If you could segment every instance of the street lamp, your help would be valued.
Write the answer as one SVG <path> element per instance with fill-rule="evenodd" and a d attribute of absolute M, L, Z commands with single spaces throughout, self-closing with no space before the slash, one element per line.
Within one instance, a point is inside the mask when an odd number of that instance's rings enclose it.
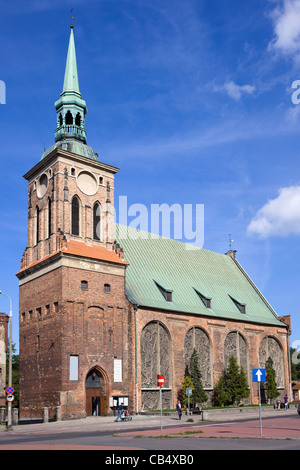
<path fill-rule="evenodd" d="M 9 335 L 10 339 L 9 344 L 9 371 L 8 386 L 12 388 L 12 301 L 9 295 L 6 294 L 1 291 L 0 290 L 0 294 L 4 295 L 4 296 L 8 297 L 10 304 L 10 310 L 9 314 L 10 322 Z M 8 401 L 8 412 L 7 429 L 10 430 L 12 426 L 12 403 Z"/>

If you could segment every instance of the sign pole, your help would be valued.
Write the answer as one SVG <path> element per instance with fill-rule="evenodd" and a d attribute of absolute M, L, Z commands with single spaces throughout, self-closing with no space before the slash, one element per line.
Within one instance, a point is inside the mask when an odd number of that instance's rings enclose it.
<path fill-rule="evenodd" d="M 260 368 L 262 369 L 252 369 L 252 382 L 257 382 L 258 384 L 259 405 L 259 410 L 260 430 L 260 434 L 262 437 L 262 425 L 261 406 L 261 384 L 262 382 L 266 382 L 266 369 L 264 368 Z"/>
<path fill-rule="evenodd" d="M 160 387 L 160 400 L 161 416 L 161 431 L 163 430 L 162 417 L 162 387 Z"/>
<path fill-rule="evenodd" d="M 157 375 L 157 385 L 160 389 L 160 402 L 161 418 L 161 432 L 162 430 L 162 398 L 162 387 L 165 381 L 164 377 L 161 375 Z"/>
<path fill-rule="evenodd" d="M 258 384 L 259 396 L 259 411 L 260 427 L 260 434 L 262 437 L 262 424 L 261 407 L 261 383 L 259 380 Z"/>

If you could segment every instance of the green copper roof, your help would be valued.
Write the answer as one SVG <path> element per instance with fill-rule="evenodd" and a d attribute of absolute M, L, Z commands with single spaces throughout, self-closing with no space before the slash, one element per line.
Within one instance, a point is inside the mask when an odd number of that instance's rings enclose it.
<path fill-rule="evenodd" d="M 185 313 L 192 313 L 219 319 L 228 319 L 263 324 L 284 326 L 272 308 L 236 260 L 233 260 L 230 256 L 217 253 L 204 249 L 187 249 L 192 246 L 181 242 L 161 237 L 151 239 L 150 234 L 116 224 L 116 239 L 124 251 L 125 260 L 129 262 L 126 274 L 126 290 L 129 300 L 141 306 Z M 172 292 L 172 301 L 166 301 L 158 285 L 164 289 Z M 211 308 L 206 307 L 196 291 L 205 297 L 211 299 Z M 241 304 L 245 304 L 245 313 L 241 313 L 233 299 Z"/>
<path fill-rule="evenodd" d="M 67 58 L 64 80 L 63 89 L 62 93 L 67 92 L 74 92 L 80 94 L 79 87 L 76 56 L 73 28 L 71 28 Z"/>

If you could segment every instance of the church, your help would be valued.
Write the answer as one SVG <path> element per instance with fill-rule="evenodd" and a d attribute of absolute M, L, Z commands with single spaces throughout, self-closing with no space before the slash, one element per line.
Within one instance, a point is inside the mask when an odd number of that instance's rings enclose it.
<path fill-rule="evenodd" d="M 115 224 L 113 215 L 116 166 L 99 161 L 97 153 L 88 145 L 85 123 L 87 107 L 79 89 L 73 25 L 71 27 L 62 94 L 55 104 L 57 116 L 54 145 L 44 152 L 40 160 L 23 176 L 28 182 L 28 240 L 17 276 L 19 281 L 20 389 L 20 417 L 42 417 L 43 408 L 48 408 L 50 418 L 54 418 L 59 408 L 63 420 L 112 414 L 114 407 L 122 403 L 133 412 L 160 408 L 157 374 L 163 375 L 162 401 L 164 409 L 174 408 L 193 349 L 198 351 L 203 385 L 208 396 L 208 403 L 213 403 L 214 388 L 233 353 L 247 374 L 251 403 L 258 403 L 258 387 L 252 380 L 252 368 L 264 367 L 269 355 L 273 359 L 278 389 L 282 397 L 290 391 L 289 341 L 290 317 L 279 317 L 236 259 L 236 252 L 231 250 L 224 255 L 204 249 L 190 250 L 185 243 L 162 237 L 152 237 L 148 233 Z"/>

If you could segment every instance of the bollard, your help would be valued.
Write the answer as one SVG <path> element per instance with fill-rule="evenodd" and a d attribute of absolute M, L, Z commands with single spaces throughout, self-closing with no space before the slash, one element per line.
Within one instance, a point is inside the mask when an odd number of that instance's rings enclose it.
<path fill-rule="evenodd" d="M 49 421 L 49 411 L 48 407 L 44 407 L 42 411 L 43 415 L 43 422 L 46 423 Z"/>
<path fill-rule="evenodd" d="M 61 407 L 59 406 L 57 406 L 56 409 L 56 421 L 61 421 L 62 419 Z"/>
<path fill-rule="evenodd" d="M 18 408 L 13 408 L 12 411 L 12 425 L 14 426 L 18 425 L 19 412 Z"/>

